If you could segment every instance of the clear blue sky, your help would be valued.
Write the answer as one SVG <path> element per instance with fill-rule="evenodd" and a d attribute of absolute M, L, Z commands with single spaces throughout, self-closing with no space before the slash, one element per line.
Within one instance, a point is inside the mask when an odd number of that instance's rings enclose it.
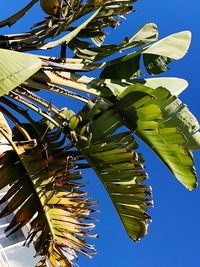
<path fill-rule="evenodd" d="M 128 237 L 120 221 L 115 212 L 109 199 L 100 183 L 92 172 L 85 175 L 85 179 L 90 181 L 88 188 L 92 197 L 100 201 L 99 209 L 102 211 L 98 216 L 100 221 L 97 225 L 96 230 L 101 236 L 95 243 L 98 254 L 91 261 L 81 255 L 78 262 L 81 267 L 98 267 L 102 266 L 109 267 L 200 267 L 200 248 L 199 244 L 200 236 L 200 211 L 199 207 L 200 199 L 200 192 L 199 188 L 192 192 L 187 191 L 171 174 L 168 170 L 152 152 L 141 144 L 140 151 L 142 151 L 145 158 L 146 169 L 150 178 L 147 182 L 153 187 L 155 207 L 148 210 L 151 215 L 153 220 L 149 228 L 149 234 L 138 244 L 132 242 Z M 129 15 L 120 27 L 109 35 L 110 40 L 113 36 L 113 41 L 122 40 L 124 35 L 130 36 L 141 26 L 147 22 L 153 22 L 158 25 L 160 36 L 161 37 L 183 30 L 191 30 L 193 35 L 192 45 L 187 56 L 183 59 L 172 64 L 168 76 L 178 77 L 187 79 L 190 85 L 185 92 L 181 95 L 181 99 L 186 102 L 190 109 L 200 121 L 199 101 L 200 97 L 199 86 L 199 64 L 200 58 L 199 51 L 200 37 L 199 18 L 200 2 L 196 0 L 189 3 L 182 0 L 178 0 L 158 1 L 159 0 L 145 1 L 139 0 L 135 5 L 136 13 Z M 0 19 L 4 18 L 14 10 L 18 4 L 18 0 L 9 5 L 5 0 L 0 5 L 1 14 Z M 31 14 L 31 18 L 36 22 L 39 15 L 37 6 Z M 200 177 L 200 153 L 196 153 L 197 170 Z M 17 24 L 15 28 L 18 32 L 20 28 L 25 26 L 25 20 Z M 27 1 L 21 0 L 20 5 L 22 5 Z M 1 29 L 0 34 L 3 33 Z"/>

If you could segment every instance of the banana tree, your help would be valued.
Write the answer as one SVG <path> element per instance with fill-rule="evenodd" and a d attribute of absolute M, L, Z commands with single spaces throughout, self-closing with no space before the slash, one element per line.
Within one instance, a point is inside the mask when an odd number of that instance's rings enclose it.
<path fill-rule="evenodd" d="M 181 59 L 187 52 L 191 39 L 191 32 L 185 31 L 173 34 L 163 39 L 158 40 L 158 30 L 156 25 L 152 23 L 145 24 L 130 38 L 126 37 L 118 44 L 104 44 L 105 28 L 118 26 L 125 15 L 133 11 L 132 5 L 135 1 L 108 1 L 91 0 L 85 1 L 33 0 L 24 8 L 0 23 L 0 27 L 11 26 L 23 17 L 34 4 L 38 4 L 48 16 L 36 24 L 27 33 L 5 34 L 0 36 L 0 142 L 1 153 L 0 158 L 0 188 L 9 187 L 0 204 L 7 203 L 0 214 L 0 218 L 16 212 L 6 231 L 9 236 L 27 224 L 30 230 L 25 243 L 28 247 L 32 242 L 37 255 L 42 257 L 37 266 L 72 266 L 78 252 L 90 257 L 96 253 L 95 248 L 87 242 L 88 238 L 98 236 L 90 232 L 95 226 L 93 213 L 97 212 L 97 203 L 90 200 L 81 181 L 81 170 L 92 168 L 104 186 L 130 238 L 136 242 L 146 235 L 151 218 L 148 212 L 148 207 L 153 205 L 151 186 L 144 183 L 147 176 L 143 164 L 143 155 L 138 151 L 137 136 L 146 143 L 158 156 L 174 175 L 187 189 L 192 190 L 197 186 L 197 177 L 194 165 L 193 151 L 200 149 L 199 123 L 179 98 L 179 94 L 188 86 L 187 80 L 171 77 L 152 77 L 168 70 L 170 61 Z M 75 112 L 65 106 L 58 108 L 49 101 L 49 95 L 59 94 L 67 99 L 71 98 L 80 103 L 80 110 Z M 40 50 L 47 50 L 60 46 L 60 54 L 56 57 L 44 55 Z M 66 57 L 66 50 L 71 50 L 72 58 Z M 73 24 L 80 18 L 82 22 L 79 26 Z M 31 50 L 38 50 L 38 53 L 31 54 Z M 141 69 L 145 69 L 147 74 L 143 75 Z M 41 95 L 41 91 L 46 91 L 45 97 Z"/>

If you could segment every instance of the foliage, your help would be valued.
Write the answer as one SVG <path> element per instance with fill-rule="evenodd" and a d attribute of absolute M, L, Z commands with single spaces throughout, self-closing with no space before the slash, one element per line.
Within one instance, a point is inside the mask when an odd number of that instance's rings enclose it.
<path fill-rule="evenodd" d="M 28 223 L 31 229 L 24 244 L 34 243 L 36 254 L 41 256 L 41 261 L 36 265 L 41 267 L 50 262 L 52 266 L 72 266 L 73 259 L 77 257 L 76 252 L 80 252 L 90 257 L 95 253 L 95 248 L 84 239 L 95 236 L 89 233 L 94 227 L 91 215 L 96 212 L 95 203 L 89 200 L 81 182 L 81 168 L 92 168 L 99 178 L 107 191 L 129 236 L 135 241 L 140 240 L 147 232 L 148 224 L 151 218 L 147 213 L 148 207 L 153 205 L 151 187 L 144 183 L 147 176 L 143 166 L 144 159 L 141 153 L 136 152 L 138 145 L 135 139 L 136 135 L 147 144 L 161 159 L 176 177 L 187 189 L 192 190 L 197 186 L 197 181 L 192 152 L 200 148 L 199 123 L 177 96 L 187 87 L 187 81 L 177 78 L 148 78 L 148 75 L 156 75 L 168 70 L 168 64 L 173 60 L 181 59 L 188 51 L 192 35 L 187 31 L 176 33 L 158 41 L 158 31 L 155 24 L 147 23 L 130 38 L 126 37 L 118 44 L 104 44 L 106 27 L 116 28 L 126 14 L 134 11 L 132 5 L 136 1 L 112 1 L 90 0 L 86 1 L 32 0 L 26 7 L 0 23 L 0 27 L 11 26 L 23 17 L 34 4 L 38 4 L 48 16 L 33 26 L 30 32 L 0 35 L 0 103 L 1 125 L 0 129 L 1 149 L 0 188 L 9 187 L 6 195 L 1 199 L 0 203 L 8 202 L 0 217 L 16 212 L 6 231 L 11 234 Z M 65 107 L 59 109 L 40 96 L 41 90 L 45 90 L 50 94 L 55 93 L 72 98 L 82 103 L 82 107 L 77 114 Z M 51 49 L 60 45 L 60 55 L 56 57 L 29 54 L 33 50 L 42 50 Z M 73 51 L 74 56 L 70 58 L 66 57 L 66 49 Z M 79 26 L 73 24 L 80 18 L 83 22 Z M 93 77 L 93 71 L 95 76 L 95 70 L 100 70 L 99 77 Z M 148 72 L 145 77 L 141 71 L 143 67 Z M 123 52 L 119 58 L 118 52 Z M 88 76 L 82 74 L 88 72 Z"/>

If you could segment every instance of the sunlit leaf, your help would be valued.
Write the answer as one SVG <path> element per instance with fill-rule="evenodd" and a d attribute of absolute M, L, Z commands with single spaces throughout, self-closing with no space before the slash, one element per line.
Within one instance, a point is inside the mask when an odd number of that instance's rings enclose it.
<path fill-rule="evenodd" d="M 34 55 L 21 53 L 4 49 L 0 49 L 0 94 L 1 96 L 7 93 L 19 85 L 26 80 L 41 68 L 42 63 L 40 59 L 36 56 Z"/>

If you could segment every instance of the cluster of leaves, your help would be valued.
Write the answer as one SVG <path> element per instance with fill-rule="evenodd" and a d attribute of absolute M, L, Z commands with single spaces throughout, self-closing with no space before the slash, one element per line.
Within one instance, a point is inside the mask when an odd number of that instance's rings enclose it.
<path fill-rule="evenodd" d="M 72 266 L 72 261 L 76 256 L 76 251 L 91 257 L 95 252 L 94 248 L 85 241 L 85 237 L 96 237 L 89 232 L 94 226 L 90 214 L 94 212 L 94 203 L 87 198 L 87 194 L 82 191 L 81 176 L 80 170 L 84 168 L 92 168 L 104 185 L 121 219 L 128 234 L 136 242 L 147 233 L 148 224 L 151 219 L 147 212 L 148 207 L 153 205 L 151 187 L 143 183 L 147 176 L 143 166 L 143 156 L 135 151 L 139 147 L 134 138 L 135 134 L 146 143 L 161 159 L 184 186 L 190 190 L 197 186 L 197 181 L 192 152 L 200 148 L 199 123 L 177 96 L 187 87 L 187 81 L 177 78 L 144 78 L 140 68 L 144 66 L 148 74 L 156 75 L 167 70 L 169 62 L 182 58 L 190 46 L 191 34 L 187 31 L 177 33 L 157 41 L 158 33 L 156 24 L 148 23 L 139 29 L 131 38 L 126 37 L 120 44 L 103 44 L 106 35 L 103 29 L 109 26 L 115 29 L 123 15 L 133 11 L 132 4 L 136 1 L 104 1 L 98 0 L 78 1 L 40 0 L 41 7 L 49 16 L 35 25 L 30 32 L 0 36 L 0 107 L 1 117 L 0 138 L 1 142 L 0 173 L 0 188 L 10 187 L 0 203 L 9 201 L 0 215 L 0 217 L 16 212 L 12 221 L 6 230 L 10 235 L 29 222 L 30 231 L 26 241 L 28 246 L 33 240 L 36 254 L 42 256 L 37 266 L 45 266 L 48 261 L 53 266 Z M 46 90 L 49 94 L 56 93 L 82 102 L 83 106 L 77 114 L 65 107 L 59 109 L 40 96 L 40 90 Z M 33 0 L 23 9 L 0 23 L 0 27 L 14 25 L 38 0 Z M 38 56 L 23 52 L 32 50 L 53 48 L 61 44 L 60 57 Z M 96 70 L 101 70 L 98 78 L 81 74 Z M 73 23 L 81 17 L 86 20 L 75 28 Z M 66 49 L 70 49 L 74 54 L 74 58 L 66 58 Z M 49 38 L 55 38 L 64 32 L 69 32 L 57 40 L 49 41 Z M 13 128 L 7 124 L 5 118 L 12 122 Z M 124 51 L 122 56 L 118 57 L 120 51 Z M 18 118 L 22 118 L 23 124 Z M 130 53 L 126 51 L 132 49 Z M 112 55 L 112 60 L 108 57 Z"/>

